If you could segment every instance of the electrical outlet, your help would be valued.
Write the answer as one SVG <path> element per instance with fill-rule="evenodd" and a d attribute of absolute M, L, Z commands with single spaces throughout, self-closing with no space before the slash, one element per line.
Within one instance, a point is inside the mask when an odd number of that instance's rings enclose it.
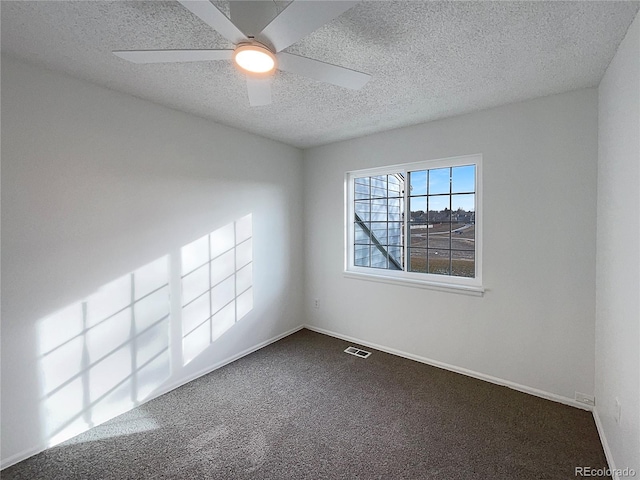
<path fill-rule="evenodd" d="M 314 309 L 319 309 L 319 299 L 317 298 L 315 298 L 313 302 L 313 305 Z"/>
<path fill-rule="evenodd" d="M 615 401 L 615 420 L 618 425 L 620 423 L 621 415 L 621 403 L 620 401 L 616 396 Z"/>
<path fill-rule="evenodd" d="M 576 400 L 581 403 L 588 405 L 593 406 L 595 405 L 595 401 L 594 396 L 589 395 L 579 392 L 575 392 L 575 400 Z"/>

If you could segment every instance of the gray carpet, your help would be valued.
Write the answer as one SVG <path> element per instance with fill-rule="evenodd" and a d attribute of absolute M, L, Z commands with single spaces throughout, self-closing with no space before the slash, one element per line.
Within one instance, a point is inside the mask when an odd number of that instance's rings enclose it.
<path fill-rule="evenodd" d="M 573 479 L 575 466 L 607 468 L 605 459 L 591 413 L 377 351 L 365 360 L 342 352 L 350 343 L 306 330 L 301 331 L 126 413 L 71 440 L 2 471 L 2 479 L 274 479 Z"/>

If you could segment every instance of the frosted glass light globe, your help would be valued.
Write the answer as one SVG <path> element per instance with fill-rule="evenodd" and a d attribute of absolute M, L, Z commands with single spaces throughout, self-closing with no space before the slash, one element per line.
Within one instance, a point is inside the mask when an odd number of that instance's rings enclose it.
<path fill-rule="evenodd" d="M 274 54 L 264 46 L 256 44 L 246 44 L 238 46 L 234 51 L 233 58 L 236 65 L 243 71 L 250 74 L 267 75 L 274 71 L 276 66 L 276 60 Z"/>

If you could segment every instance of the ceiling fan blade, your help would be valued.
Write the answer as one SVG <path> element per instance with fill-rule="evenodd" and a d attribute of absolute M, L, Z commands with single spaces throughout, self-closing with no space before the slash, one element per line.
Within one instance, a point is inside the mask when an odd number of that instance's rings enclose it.
<path fill-rule="evenodd" d="M 371 76 L 367 74 L 353 70 L 312 59 L 287 53 L 282 52 L 277 54 L 278 65 L 278 69 L 335 85 L 350 89 L 357 90 L 361 88 L 370 80 Z"/>
<path fill-rule="evenodd" d="M 261 106 L 271 104 L 271 78 L 258 79 L 247 77 L 247 86 L 250 106 Z"/>
<path fill-rule="evenodd" d="M 206 61 L 231 60 L 232 56 L 233 50 L 139 50 L 135 51 L 113 51 L 114 55 L 131 62 L 140 64 L 159 63 L 170 63 L 193 62 Z"/>
<path fill-rule="evenodd" d="M 233 24 L 231 20 L 224 15 L 217 7 L 207 0 L 178 0 L 183 6 L 197 16 L 204 22 L 223 36 L 228 39 L 231 43 L 236 44 L 248 40 L 243 32 Z"/>
<path fill-rule="evenodd" d="M 260 33 L 274 46 L 276 53 L 295 43 L 356 5 L 360 1 L 329 1 L 307 0 L 294 0 Z"/>
<path fill-rule="evenodd" d="M 248 36 L 255 36 L 265 28 L 276 16 L 278 11 L 276 5 L 273 1 L 257 0 L 233 0 L 229 2 L 231 21 L 243 32 Z"/>

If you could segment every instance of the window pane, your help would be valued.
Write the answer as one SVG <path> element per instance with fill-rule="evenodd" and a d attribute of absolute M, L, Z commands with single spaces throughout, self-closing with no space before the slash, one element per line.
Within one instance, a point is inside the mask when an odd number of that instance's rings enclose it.
<path fill-rule="evenodd" d="M 364 199 L 368 199 L 370 195 L 370 189 L 368 185 L 364 185 L 362 184 L 356 183 L 354 188 L 355 190 L 355 199 L 357 200 Z"/>
<path fill-rule="evenodd" d="M 430 248 L 428 258 L 428 273 L 445 275 L 449 275 L 450 273 L 449 269 L 450 265 L 450 251 L 446 250 L 431 250 Z"/>
<path fill-rule="evenodd" d="M 388 207 L 386 199 L 372 199 L 371 202 L 371 221 L 387 221 L 387 211 Z"/>
<path fill-rule="evenodd" d="M 451 225 L 451 233 L 453 238 L 454 238 L 463 234 L 470 226 L 464 222 L 457 222 L 452 220 Z"/>
<path fill-rule="evenodd" d="M 356 245 L 354 249 L 354 265 L 359 266 L 363 266 L 367 267 L 370 266 L 370 256 L 369 245 Z"/>
<path fill-rule="evenodd" d="M 450 219 L 450 196 L 446 195 L 442 196 L 432 196 L 428 197 L 428 210 L 429 208 L 428 220 L 431 222 L 448 222 Z"/>
<path fill-rule="evenodd" d="M 423 196 L 421 197 L 409 197 L 411 217 L 412 222 L 420 219 L 420 217 L 426 217 L 422 219 L 426 222 L 427 202 L 427 197 Z"/>
<path fill-rule="evenodd" d="M 371 190 L 371 197 L 374 198 L 384 198 L 388 197 L 388 190 L 385 188 L 372 187 Z"/>
<path fill-rule="evenodd" d="M 415 248 L 411 247 L 409 252 L 410 256 L 409 260 L 408 271 L 414 272 L 425 273 L 427 272 L 427 249 L 419 248 Z"/>
<path fill-rule="evenodd" d="M 387 175 L 382 175 L 384 176 L 379 176 L 371 177 L 371 197 L 388 197 L 387 191 L 388 193 L 387 184 Z"/>
<path fill-rule="evenodd" d="M 403 260 L 403 251 L 402 247 L 398 246 L 388 246 L 389 260 L 389 268 L 393 269 L 399 266 L 402 270 Z"/>
<path fill-rule="evenodd" d="M 387 183 L 387 176 L 385 175 L 379 175 L 381 176 L 376 176 L 370 177 L 371 184 L 372 188 L 377 188 L 386 189 Z"/>
<path fill-rule="evenodd" d="M 451 251 L 452 261 L 452 275 L 471 278 L 475 277 L 475 253 L 466 251 Z"/>
<path fill-rule="evenodd" d="M 475 192 L 475 165 L 468 165 L 470 166 L 452 167 L 452 193 L 458 193 Z"/>
<path fill-rule="evenodd" d="M 390 192 L 390 196 L 399 196 L 401 191 L 401 181 L 399 177 L 395 175 L 388 175 L 387 178 L 388 184 L 388 188 Z"/>
<path fill-rule="evenodd" d="M 370 244 L 371 242 L 368 232 L 367 232 L 370 228 L 370 224 L 365 222 L 359 223 L 361 222 L 356 222 L 354 226 L 354 238 L 355 244 Z"/>
<path fill-rule="evenodd" d="M 428 231 L 429 229 L 427 224 L 410 224 L 410 245 L 414 247 L 427 248 L 427 243 Z"/>
<path fill-rule="evenodd" d="M 376 240 L 379 243 L 383 245 L 388 245 L 387 236 L 387 222 L 371 222 L 371 228 L 372 238 Z"/>
<path fill-rule="evenodd" d="M 422 170 L 418 171 L 409 172 L 410 188 L 409 195 L 427 195 L 427 170 Z"/>
<path fill-rule="evenodd" d="M 388 263 L 386 250 L 382 248 L 378 248 L 375 246 L 371 246 L 371 267 L 377 268 L 388 269 Z"/>
<path fill-rule="evenodd" d="M 450 223 L 439 223 L 437 224 L 431 224 L 428 230 L 428 247 L 431 249 L 450 249 Z"/>
<path fill-rule="evenodd" d="M 360 220 L 365 221 L 370 221 L 370 204 L 369 200 L 365 201 L 355 201 L 355 214 Z"/>
<path fill-rule="evenodd" d="M 433 169 L 428 171 L 428 185 L 429 189 L 428 192 L 430 195 L 435 194 L 450 193 L 450 168 L 443 168 L 439 169 Z"/>
<path fill-rule="evenodd" d="M 357 185 L 358 184 L 369 186 L 370 184 L 370 177 L 358 177 L 360 178 L 355 178 L 354 181 Z"/>
<path fill-rule="evenodd" d="M 388 245 L 402 245 L 402 223 L 398 222 L 390 222 L 388 225 Z"/>
<path fill-rule="evenodd" d="M 431 212 L 444 212 L 450 210 L 450 195 L 437 195 L 435 196 L 428 196 L 428 210 Z"/>
<path fill-rule="evenodd" d="M 452 212 L 456 212 L 460 214 L 465 214 L 470 215 L 471 212 L 475 212 L 475 194 L 460 194 L 458 195 L 451 195 L 451 201 L 452 205 L 451 208 Z"/>
<path fill-rule="evenodd" d="M 414 246 L 422 246 L 426 247 L 426 226 L 428 218 L 427 211 L 427 197 L 410 197 L 409 199 L 411 208 L 409 229 L 410 227 L 410 243 Z"/>
<path fill-rule="evenodd" d="M 472 224 L 456 223 L 452 224 L 451 245 L 451 249 L 464 250 L 475 250 L 475 226 Z"/>
<path fill-rule="evenodd" d="M 402 221 L 401 212 L 401 199 L 390 198 L 388 201 L 388 212 L 389 218 L 388 216 L 389 221 Z"/>

